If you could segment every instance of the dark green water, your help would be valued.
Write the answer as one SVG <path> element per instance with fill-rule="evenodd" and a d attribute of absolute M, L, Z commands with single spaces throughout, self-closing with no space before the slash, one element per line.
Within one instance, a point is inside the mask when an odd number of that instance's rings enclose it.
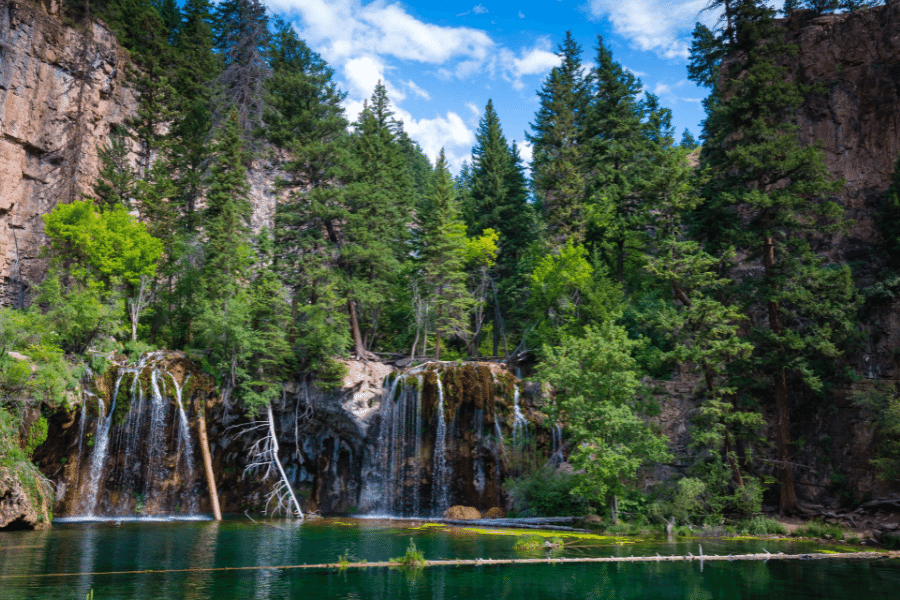
<path fill-rule="evenodd" d="M 510 565 L 479 567 L 428 568 L 416 571 L 382 569 L 312 570 L 269 569 L 219 572 L 105 574 L 118 571 L 289 565 L 334 562 L 343 553 L 372 562 L 402 555 L 412 537 L 428 559 L 541 557 L 514 551 L 514 537 L 435 529 L 411 529 L 409 523 L 356 520 L 324 520 L 298 525 L 275 520 L 269 525 L 237 520 L 222 522 L 172 522 L 105 524 L 62 524 L 49 531 L 0 533 L 0 599 L 81 599 L 92 589 L 96 600 L 192 598 L 204 599 L 349 598 L 388 600 L 411 598 L 458 599 L 538 599 L 643 598 L 736 599 L 757 598 L 869 600 L 900 597 L 900 560 L 838 561 L 707 562 L 701 567 L 699 563 Z M 704 539 L 669 543 L 648 540 L 635 544 L 566 549 L 556 556 L 611 556 L 698 553 L 698 541 L 707 555 L 754 552 L 764 547 L 771 552 L 820 552 L 820 545 L 766 541 L 725 541 Z"/>

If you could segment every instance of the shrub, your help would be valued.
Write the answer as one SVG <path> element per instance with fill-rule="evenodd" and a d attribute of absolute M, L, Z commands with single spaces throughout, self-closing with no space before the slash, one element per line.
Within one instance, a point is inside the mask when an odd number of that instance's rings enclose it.
<path fill-rule="evenodd" d="M 521 516 L 569 516 L 583 514 L 587 507 L 586 502 L 575 494 L 576 475 L 548 467 L 542 467 L 525 473 L 515 479 L 507 479 L 504 486 L 512 499 L 512 508 L 515 513 Z"/>
<path fill-rule="evenodd" d="M 393 565 L 416 568 L 424 566 L 425 560 L 424 554 L 418 550 L 411 537 L 405 556 L 397 558 L 392 558 L 388 561 Z"/>
<path fill-rule="evenodd" d="M 785 526 L 777 521 L 766 517 L 758 516 L 753 518 L 737 522 L 733 525 L 734 532 L 749 535 L 764 535 L 775 534 L 782 535 L 787 533 Z"/>

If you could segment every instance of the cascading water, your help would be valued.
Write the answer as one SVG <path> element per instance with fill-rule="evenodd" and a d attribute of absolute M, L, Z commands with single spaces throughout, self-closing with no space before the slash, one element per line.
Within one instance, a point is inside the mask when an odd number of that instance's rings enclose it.
<path fill-rule="evenodd" d="M 524 441 L 525 428 L 526 428 L 528 422 L 521 410 L 520 405 L 520 394 L 518 385 L 514 385 L 514 405 L 513 414 L 514 418 L 513 427 L 513 442 L 516 447 L 519 447 Z"/>
<path fill-rule="evenodd" d="M 432 507 L 435 515 L 441 515 L 450 505 L 450 470 L 446 455 L 446 447 L 447 429 L 445 419 L 443 386 L 439 378 L 437 385 L 438 401 L 437 413 L 438 421 L 435 443 L 432 489 Z"/>
<path fill-rule="evenodd" d="M 179 385 L 176 375 L 167 371 L 166 354 L 161 351 L 145 355 L 135 364 L 121 364 L 113 366 L 115 379 L 110 394 L 85 392 L 79 436 L 78 463 L 86 467 L 79 468 L 70 517 L 131 516 L 136 514 L 195 513 L 198 508 L 196 489 L 200 483 L 188 414 L 183 403 L 182 390 L 189 376 Z M 102 382 L 112 379 L 94 375 L 91 380 L 99 392 Z M 90 417 L 89 406 L 96 407 L 96 417 Z"/>
<path fill-rule="evenodd" d="M 506 465 L 503 430 L 512 411 L 505 402 L 495 400 L 495 391 L 502 388 L 501 382 L 495 379 L 490 366 L 469 364 L 427 363 L 387 380 L 383 388 L 378 424 L 364 455 L 359 510 L 364 513 L 399 517 L 422 516 L 441 516 L 453 503 L 489 508 L 501 504 L 501 483 Z M 497 414 L 502 402 L 509 412 Z"/>

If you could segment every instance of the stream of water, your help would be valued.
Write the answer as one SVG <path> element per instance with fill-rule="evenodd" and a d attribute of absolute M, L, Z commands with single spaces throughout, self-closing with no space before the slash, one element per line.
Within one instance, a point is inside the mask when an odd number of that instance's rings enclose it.
<path fill-rule="evenodd" d="M 414 598 L 447 599 L 557 599 L 618 598 L 815 599 L 893 598 L 900 587 L 900 560 L 845 560 L 681 563 L 551 564 L 433 567 L 417 570 L 376 568 L 295 570 L 277 566 L 336 562 L 340 555 L 373 562 L 403 555 L 411 539 L 428 559 L 481 558 L 526 558 L 544 555 L 514 550 L 515 536 L 486 534 L 473 528 L 421 527 L 421 522 L 354 519 L 325 519 L 301 524 L 287 521 L 252 522 L 243 519 L 220 522 L 175 522 L 65 523 L 46 531 L 4 533 L 0 539 L 0 595 L 5 599 L 82 599 L 93 589 L 95 600 L 118 599 L 327 599 L 349 598 L 387 600 Z M 672 543 L 655 540 L 610 540 L 598 546 L 569 547 L 554 556 L 615 556 L 698 553 L 698 543 L 707 555 L 754 552 L 821 552 L 823 547 L 813 543 L 748 540 L 689 539 Z"/>

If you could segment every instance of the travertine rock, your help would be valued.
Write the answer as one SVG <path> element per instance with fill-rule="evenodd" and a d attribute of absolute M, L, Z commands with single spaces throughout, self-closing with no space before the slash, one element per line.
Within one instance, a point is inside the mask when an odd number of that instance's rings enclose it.
<path fill-rule="evenodd" d="M 47 503 L 36 505 L 34 501 L 26 492 L 21 481 L 11 473 L 7 467 L 1 467 L 0 472 L 0 530 L 7 529 L 34 529 L 46 527 L 50 525 Z"/>

